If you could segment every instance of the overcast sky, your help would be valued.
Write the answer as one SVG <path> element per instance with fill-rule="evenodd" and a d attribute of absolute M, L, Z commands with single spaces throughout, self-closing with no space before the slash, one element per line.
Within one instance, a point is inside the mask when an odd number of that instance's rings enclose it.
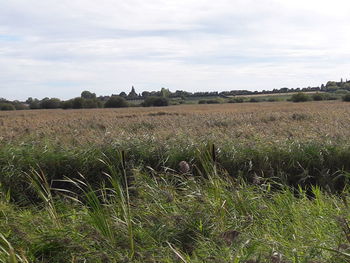
<path fill-rule="evenodd" d="M 329 1 L 315 0 L 142 0 L 0 0 L 0 97 L 15 99 L 54 97 L 65 99 L 79 96 L 82 90 L 89 90 L 101 96 L 130 90 L 133 84 L 138 92 L 166 87 L 171 90 L 202 91 L 216 91 L 240 89 L 257 90 L 290 87 L 317 86 L 329 80 L 350 78 L 350 1 L 333 0 Z"/>

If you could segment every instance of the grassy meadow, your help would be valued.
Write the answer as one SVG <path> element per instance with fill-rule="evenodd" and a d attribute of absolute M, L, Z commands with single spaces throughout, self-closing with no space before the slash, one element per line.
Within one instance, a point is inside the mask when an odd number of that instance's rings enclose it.
<path fill-rule="evenodd" d="M 350 158 L 350 104 L 339 101 L 321 101 L 300 103 L 288 102 L 184 105 L 154 108 L 93 109 L 89 110 L 37 110 L 9 112 L 0 112 L 0 262 L 158 262 L 311 263 L 350 262 L 349 192 Z"/>

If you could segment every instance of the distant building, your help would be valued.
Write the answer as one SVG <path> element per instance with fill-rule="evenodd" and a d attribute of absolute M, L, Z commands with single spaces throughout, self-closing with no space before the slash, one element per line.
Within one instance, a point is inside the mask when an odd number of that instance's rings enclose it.
<path fill-rule="evenodd" d="M 129 99 L 138 99 L 139 96 L 136 92 L 134 86 L 132 86 L 132 88 L 130 92 L 127 97 Z"/>

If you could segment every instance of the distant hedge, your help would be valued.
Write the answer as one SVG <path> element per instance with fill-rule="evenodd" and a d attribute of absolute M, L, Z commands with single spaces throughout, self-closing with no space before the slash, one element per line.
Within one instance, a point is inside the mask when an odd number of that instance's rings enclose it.
<path fill-rule="evenodd" d="M 296 94 L 293 94 L 293 96 L 292 94 L 291 101 L 296 102 L 303 102 L 310 101 L 311 98 L 306 94 L 301 92 L 300 92 Z"/>
<path fill-rule="evenodd" d="M 342 99 L 343 101 L 350 102 L 350 94 L 347 94 L 343 96 Z"/>
<path fill-rule="evenodd" d="M 168 106 L 169 104 L 169 102 L 167 98 L 161 97 L 147 97 L 143 103 L 142 102 L 142 106 L 146 107 L 157 106 Z"/>
<path fill-rule="evenodd" d="M 199 99 L 198 104 L 220 104 L 220 101 L 215 99 L 209 99 L 207 100 L 200 100 Z"/>
<path fill-rule="evenodd" d="M 125 98 L 118 96 L 111 96 L 106 102 L 104 106 L 106 108 L 116 108 L 127 107 L 129 106 L 128 103 Z"/>
<path fill-rule="evenodd" d="M 1 103 L 0 106 L 0 110 L 3 111 L 7 111 L 16 110 L 15 106 L 9 103 Z"/>

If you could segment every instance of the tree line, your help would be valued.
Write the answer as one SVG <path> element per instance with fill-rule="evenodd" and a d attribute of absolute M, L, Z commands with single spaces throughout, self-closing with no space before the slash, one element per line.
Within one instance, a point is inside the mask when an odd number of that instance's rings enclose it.
<path fill-rule="evenodd" d="M 341 79 L 339 82 L 333 81 L 328 81 L 325 86 L 323 83 L 320 87 L 292 88 L 285 88 L 259 91 L 235 90 L 219 92 L 215 91 L 209 92 L 190 92 L 179 90 L 172 92 L 168 89 L 162 88 L 158 91 L 144 91 L 138 94 L 132 86 L 130 93 L 123 92 L 109 96 L 101 96 L 97 97 L 96 94 L 86 90 L 82 92 L 80 97 L 73 98 L 68 100 L 61 100 L 57 98 L 49 98 L 47 97 L 40 100 L 36 98 L 29 97 L 25 102 L 17 101 L 19 100 L 10 101 L 0 97 L 0 110 L 13 110 L 36 109 L 58 109 L 56 108 L 69 109 L 96 108 L 116 108 L 134 106 L 142 106 L 146 107 L 153 106 L 168 106 L 172 99 L 179 99 L 178 102 L 180 103 L 187 99 L 196 98 L 215 97 L 230 98 L 233 96 L 244 95 L 267 94 L 298 92 L 304 92 L 317 91 L 333 93 L 334 92 L 350 92 L 350 80 L 345 80 Z M 202 103 L 208 100 L 200 100 Z M 318 97 L 314 100 L 320 100 Z"/>

